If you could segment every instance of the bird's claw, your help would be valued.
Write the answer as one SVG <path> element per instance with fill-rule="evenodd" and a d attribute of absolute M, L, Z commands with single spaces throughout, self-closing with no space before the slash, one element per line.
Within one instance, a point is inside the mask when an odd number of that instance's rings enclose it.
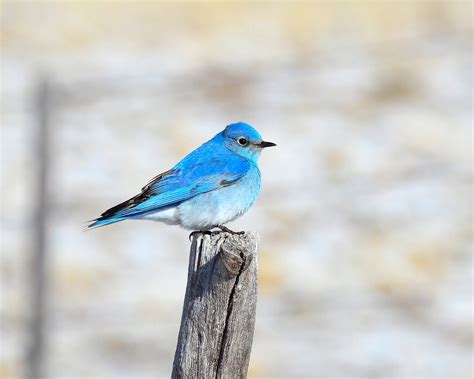
<path fill-rule="evenodd" d="M 218 225 L 217 228 L 221 229 L 221 231 L 229 233 L 233 235 L 242 235 L 246 233 L 243 231 L 236 232 L 224 226 L 220 225 Z"/>
<path fill-rule="evenodd" d="M 194 231 L 190 233 L 188 237 L 190 242 L 192 241 L 192 238 L 197 234 L 202 233 L 204 232 L 197 230 L 199 231 Z"/>
<path fill-rule="evenodd" d="M 197 234 L 202 234 L 211 236 L 215 235 L 216 232 L 211 231 L 207 230 L 197 230 L 192 232 L 191 232 L 188 237 L 191 242 L 192 240 L 192 238 Z"/>
<path fill-rule="evenodd" d="M 188 238 L 191 242 L 194 235 L 199 234 L 203 234 L 211 236 L 213 236 L 221 232 L 219 231 L 199 230 L 190 233 Z M 233 235 L 242 235 L 246 233 L 243 231 L 236 232 L 226 227 L 221 225 L 217 225 L 216 228 L 220 229 L 223 232 L 229 233 Z"/>

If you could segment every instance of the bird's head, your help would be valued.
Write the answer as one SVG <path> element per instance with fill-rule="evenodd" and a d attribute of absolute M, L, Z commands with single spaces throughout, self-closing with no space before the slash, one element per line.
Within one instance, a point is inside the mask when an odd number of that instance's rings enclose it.
<path fill-rule="evenodd" d="M 226 127 L 222 133 L 225 145 L 228 149 L 237 154 L 254 162 L 257 162 L 262 149 L 266 147 L 277 146 L 273 143 L 264 141 L 258 132 L 250 125 L 242 122 L 236 122 L 238 123 L 231 124 Z"/>

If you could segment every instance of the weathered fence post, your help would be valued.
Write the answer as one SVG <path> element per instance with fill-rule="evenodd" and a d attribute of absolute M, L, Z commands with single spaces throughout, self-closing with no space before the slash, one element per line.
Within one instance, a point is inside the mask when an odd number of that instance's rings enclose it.
<path fill-rule="evenodd" d="M 173 365 L 172 378 L 243 378 L 247 375 L 254 330 L 257 295 L 257 246 L 258 236 L 252 232 L 241 235 L 234 235 L 224 232 L 219 232 L 211 236 L 201 233 L 194 234 L 192 241 L 188 272 L 188 278 L 181 323 Z"/>

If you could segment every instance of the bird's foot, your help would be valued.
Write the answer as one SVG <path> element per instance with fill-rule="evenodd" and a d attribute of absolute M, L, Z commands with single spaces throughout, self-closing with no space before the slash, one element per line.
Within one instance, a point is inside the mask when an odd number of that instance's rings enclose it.
<path fill-rule="evenodd" d="M 217 225 L 216 227 L 220 229 L 221 229 L 221 231 L 229 233 L 235 235 L 242 235 L 246 233 L 243 231 L 236 232 L 226 227 L 221 225 Z"/>
<path fill-rule="evenodd" d="M 191 242 L 192 240 L 192 238 L 197 234 L 202 234 L 212 236 L 216 234 L 217 233 L 216 231 L 204 230 L 197 230 L 192 232 L 191 232 L 188 237 Z"/>
<path fill-rule="evenodd" d="M 206 235 L 213 236 L 221 232 L 217 231 L 205 230 L 197 230 L 190 233 L 188 238 L 189 238 L 190 242 L 196 234 L 202 234 Z M 226 227 L 221 225 L 218 225 L 214 227 L 217 228 L 224 232 L 231 233 L 229 234 L 236 235 L 242 235 L 246 233 L 243 231 L 236 232 Z"/>

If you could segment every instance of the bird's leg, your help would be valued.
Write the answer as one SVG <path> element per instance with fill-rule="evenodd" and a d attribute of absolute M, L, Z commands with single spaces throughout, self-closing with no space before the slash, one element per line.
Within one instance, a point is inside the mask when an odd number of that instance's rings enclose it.
<path fill-rule="evenodd" d="M 191 241 L 195 234 L 203 234 L 212 236 L 212 232 L 208 230 L 198 230 L 190 233 L 188 238 L 189 238 L 190 242 Z"/>
<path fill-rule="evenodd" d="M 246 233 L 243 231 L 237 232 L 233 231 L 230 229 L 222 225 L 217 225 L 216 227 L 220 229 L 221 229 L 221 231 L 229 233 L 235 235 L 242 235 Z"/>
<path fill-rule="evenodd" d="M 199 234 L 203 234 L 212 236 L 220 232 L 216 231 L 206 230 L 197 230 L 192 232 L 189 235 L 189 240 L 191 241 L 194 235 Z M 236 232 L 222 225 L 218 225 L 212 228 L 217 228 L 224 232 L 226 232 L 235 235 L 242 235 L 246 233 L 244 231 Z"/>

